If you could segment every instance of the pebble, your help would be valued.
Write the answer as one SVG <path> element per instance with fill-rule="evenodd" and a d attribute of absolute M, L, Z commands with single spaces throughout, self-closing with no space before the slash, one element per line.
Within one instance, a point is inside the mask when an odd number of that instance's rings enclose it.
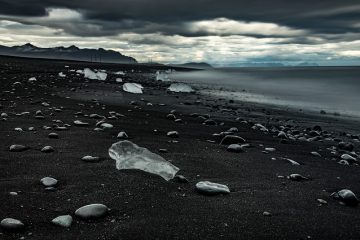
<path fill-rule="evenodd" d="M 326 201 L 322 199 L 317 199 L 317 201 L 321 204 L 327 204 L 327 201 Z"/>
<path fill-rule="evenodd" d="M 273 152 L 277 150 L 274 148 L 265 148 L 265 151 L 269 152 Z"/>
<path fill-rule="evenodd" d="M 189 183 L 188 179 L 187 179 L 182 175 L 176 175 L 174 179 L 181 183 Z"/>
<path fill-rule="evenodd" d="M 128 137 L 127 133 L 123 131 L 122 131 L 118 133 L 117 138 L 122 139 L 127 139 Z"/>
<path fill-rule="evenodd" d="M 167 135 L 168 137 L 177 138 L 179 137 L 179 133 L 176 131 L 171 131 L 167 133 Z"/>
<path fill-rule="evenodd" d="M 74 122 L 75 126 L 89 126 L 89 123 L 83 122 L 79 120 L 75 120 Z"/>
<path fill-rule="evenodd" d="M 58 181 L 57 179 L 50 177 L 45 177 L 41 179 L 40 182 L 46 187 L 53 187 L 57 185 Z"/>
<path fill-rule="evenodd" d="M 227 151 L 231 152 L 238 153 L 244 152 L 243 147 L 241 145 L 237 144 L 231 144 L 227 147 Z"/>
<path fill-rule="evenodd" d="M 314 151 L 310 153 L 314 156 L 321 157 L 321 156 L 322 155 L 317 152 Z"/>
<path fill-rule="evenodd" d="M 237 144 L 245 143 L 245 139 L 241 138 L 243 137 L 232 135 L 228 135 L 226 136 L 221 140 L 220 144 L 224 145 Z"/>
<path fill-rule="evenodd" d="M 310 179 L 299 174 L 291 174 L 288 176 L 288 180 L 289 179 L 293 181 L 301 181 L 308 180 Z"/>
<path fill-rule="evenodd" d="M 225 194 L 229 194 L 230 192 L 229 188 L 226 185 L 215 183 L 208 181 L 201 181 L 196 184 L 196 190 L 200 193 L 206 195 L 210 195 Z"/>
<path fill-rule="evenodd" d="M 100 161 L 100 157 L 96 157 L 90 156 L 89 155 L 87 156 L 82 157 L 82 161 L 89 162 L 99 162 Z"/>
<path fill-rule="evenodd" d="M 108 208 L 108 207 L 102 204 L 91 204 L 89 205 L 88 205 L 81 207 L 75 211 L 75 215 L 78 217 L 82 219 L 93 219 L 100 218 L 104 216 L 105 216 L 109 209 Z"/>
<path fill-rule="evenodd" d="M 352 163 L 357 162 L 356 158 L 355 158 L 348 154 L 342 154 L 341 157 L 342 160 L 346 160 L 347 162 Z"/>
<path fill-rule="evenodd" d="M 342 202 L 346 205 L 351 206 L 357 206 L 359 202 L 359 201 L 355 194 L 350 190 L 346 189 L 343 189 L 339 191 L 332 194 L 333 197 L 338 200 Z"/>
<path fill-rule="evenodd" d="M 55 151 L 55 149 L 51 146 L 46 146 L 42 148 L 41 151 L 41 152 L 46 153 L 50 153 Z"/>
<path fill-rule="evenodd" d="M 269 217 L 273 215 L 269 212 L 267 211 L 266 211 L 264 211 L 263 214 L 264 216 L 268 216 Z"/>
<path fill-rule="evenodd" d="M 13 152 L 20 152 L 24 151 L 28 149 L 29 148 L 23 145 L 13 144 L 15 145 L 11 145 L 9 148 L 10 151 Z"/>
<path fill-rule="evenodd" d="M 16 219 L 10 218 L 4 218 L 0 223 L 1 228 L 2 228 L 7 231 L 18 232 L 23 230 L 25 226 L 21 221 Z"/>
<path fill-rule="evenodd" d="M 113 125 L 108 123 L 101 123 L 100 126 L 101 127 L 104 129 L 109 129 L 113 128 Z"/>
<path fill-rule="evenodd" d="M 55 218 L 51 221 L 53 224 L 63 227 L 68 228 L 70 227 L 73 221 L 73 219 L 71 215 L 61 215 L 63 216 L 59 216 Z"/>
<path fill-rule="evenodd" d="M 59 137 L 60 136 L 56 133 L 49 133 L 48 137 L 52 139 L 58 139 Z"/>

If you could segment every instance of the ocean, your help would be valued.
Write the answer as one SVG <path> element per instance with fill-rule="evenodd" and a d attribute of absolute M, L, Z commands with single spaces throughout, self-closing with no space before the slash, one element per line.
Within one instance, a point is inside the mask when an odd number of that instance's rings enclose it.
<path fill-rule="evenodd" d="M 170 75 L 172 80 L 186 83 L 194 87 L 201 94 L 210 95 L 219 98 L 225 98 L 249 102 L 273 105 L 318 113 L 322 110 L 329 114 L 346 116 L 354 118 L 360 118 L 360 67 L 289 67 L 287 68 L 226 68 L 187 72 L 176 72 Z"/>

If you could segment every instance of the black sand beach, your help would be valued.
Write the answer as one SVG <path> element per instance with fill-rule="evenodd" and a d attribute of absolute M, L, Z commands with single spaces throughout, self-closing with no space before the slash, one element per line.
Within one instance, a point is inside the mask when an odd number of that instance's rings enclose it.
<path fill-rule="evenodd" d="M 136 65 L 101 64 L 0 57 L 0 112 L 9 115 L 0 122 L 0 219 L 13 218 L 21 220 L 26 226 L 22 233 L 0 232 L 0 239 L 360 239 L 360 207 L 345 206 L 331 196 L 333 192 L 348 188 L 360 197 L 360 172 L 358 159 L 348 165 L 338 164 L 343 154 L 359 154 L 359 123 L 337 117 L 329 117 L 322 115 L 309 115 L 284 109 L 272 109 L 260 105 L 206 98 L 197 94 L 171 93 L 166 90 L 170 83 L 154 81 L 154 72 L 168 67 Z M 108 156 L 108 150 L 112 144 L 118 141 L 117 134 L 124 130 L 132 142 L 162 156 L 180 169 L 179 173 L 188 179 L 190 183 L 182 183 L 176 180 L 166 181 L 158 176 L 135 170 L 116 170 L 114 161 Z M 233 127 L 239 129 L 234 134 L 245 139 L 251 146 L 241 153 L 228 152 L 225 146 L 219 144 L 222 138 L 212 134 L 224 132 Z M 94 220 L 81 220 L 73 214 L 81 206 L 100 202 L 111 209 L 105 217 Z M 195 183 L 205 180 L 226 185 L 232 190 L 228 195 L 207 196 L 199 194 L 195 189 Z M 116 83 L 111 71 L 125 71 L 124 82 L 140 83 L 144 88 L 144 94 L 137 95 L 122 91 L 120 83 Z M 88 80 L 69 71 L 87 68 L 106 69 L 109 74 L 106 81 Z M 91 113 L 109 117 L 112 111 L 118 113 L 117 119 L 106 119 L 114 127 L 100 132 L 94 131 L 97 119 L 88 118 Z M 70 214 L 74 219 L 70 228 L 63 228 L 52 224 L 51 220 L 58 216 Z M 53 177 L 60 181 L 54 191 L 45 191 L 39 180 L 47 176 Z M 337 147 L 340 141 L 349 142 L 355 147 L 352 153 Z M 9 146 L 19 144 L 29 147 L 25 152 L 9 152 Z M 300 174 L 307 177 L 309 181 L 293 181 L 286 178 L 291 174 Z M 99 156 L 101 160 L 95 163 L 88 163 L 81 160 L 85 155 Z M 175 122 L 165 117 L 174 109 L 183 122 Z M 281 141 L 277 136 L 281 129 L 288 135 L 300 136 Z M 51 153 L 44 153 L 39 150 L 48 145 L 56 150 Z M 168 131 L 178 131 L 179 138 L 174 139 L 167 136 Z M 76 120 L 87 122 L 89 126 L 78 127 L 72 123 Z M 258 123 L 266 127 L 268 132 L 251 128 Z M 34 113 L 40 109 L 44 115 L 44 119 L 36 119 Z M 67 130 L 57 131 L 54 127 L 70 124 Z M 208 118 L 215 120 L 217 125 L 202 124 Z M 59 139 L 51 139 L 47 136 L 52 132 L 59 134 Z M 283 158 L 291 159 L 301 164 L 295 166 Z M 207 116 L 203 118 L 191 116 L 192 112 Z M 37 81 L 33 83 L 27 82 L 30 77 L 36 77 Z M 59 77 L 58 72 L 63 72 L 67 77 Z M 264 152 L 266 147 L 277 150 Z M 317 152 L 322 156 L 315 156 L 310 152 Z M 21 133 L 13 129 L 22 127 Z M 316 199 L 321 199 L 327 202 L 322 204 Z M 29 131 L 28 127 L 34 127 L 35 131 Z M 167 148 L 167 153 L 158 151 Z M 19 115 L 22 111 L 30 114 Z M 44 126 L 52 127 L 45 131 Z M 301 141 L 301 136 L 308 140 Z"/>

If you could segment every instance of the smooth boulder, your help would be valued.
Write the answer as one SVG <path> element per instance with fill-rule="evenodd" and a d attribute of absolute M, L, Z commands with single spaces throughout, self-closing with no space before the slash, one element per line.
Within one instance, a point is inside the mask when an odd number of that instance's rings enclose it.
<path fill-rule="evenodd" d="M 4 218 L 0 223 L 1 228 L 7 231 L 16 232 L 22 231 L 24 229 L 25 225 L 19 220 L 11 218 Z"/>
<path fill-rule="evenodd" d="M 73 219 L 71 215 L 62 215 L 64 216 L 59 216 L 53 219 L 51 222 L 56 225 L 67 228 L 70 227 L 73 221 Z"/>
<path fill-rule="evenodd" d="M 100 218 L 106 215 L 109 209 L 108 208 L 108 207 L 103 204 L 89 204 L 91 205 L 86 205 L 82 207 L 81 207 L 75 211 L 75 215 L 80 218 L 83 219 L 95 219 Z"/>

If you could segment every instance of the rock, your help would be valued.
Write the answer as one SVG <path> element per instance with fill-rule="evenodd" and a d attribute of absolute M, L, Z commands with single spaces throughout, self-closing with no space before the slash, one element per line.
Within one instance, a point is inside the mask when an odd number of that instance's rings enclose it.
<path fill-rule="evenodd" d="M 63 227 L 68 228 L 71 226 L 73 219 L 71 215 L 62 215 L 64 216 L 59 216 L 53 219 L 51 222 L 56 225 Z"/>
<path fill-rule="evenodd" d="M 277 150 L 274 148 L 265 148 L 265 151 L 270 152 L 274 152 Z"/>
<path fill-rule="evenodd" d="M 189 183 L 188 179 L 187 179 L 182 175 L 176 175 L 174 179 L 181 183 Z"/>
<path fill-rule="evenodd" d="M 106 215 L 109 209 L 108 208 L 108 207 L 102 204 L 92 204 L 88 205 L 81 207 L 75 211 L 75 215 L 80 218 L 83 219 L 95 219 L 100 218 Z"/>
<path fill-rule="evenodd" d="M 75 120 L 74 122 L 75 126 L 89 126 L 89 123 L 83 122 L 79 120 Z"/>
<path fill-rule="evenodd" d="M 55 149 L 51 146 L 46 146 L 42 148 L 41 151 L 41 152 L 46 153 L 50 153 L 55 151 Z"/>
<path fill-rule="evenodd" d="M 58 139 L 59 137 L 60 136 L 56 133 L 49 133 L 48 137 L 52 139 Z"/>
<path fill-rule="evenodd" d="M 217 122 L 211 119 L 208 119 L 204 121 L 203 124 L 205 125 L 216 126 L 217 124 Z"/>
<path fill-rule="evenodd" d="M 270 213 L 271 212 L 266 211 L 265 212 L 264 210 L 263 215 L 269 217 L 273 215 Z"/>
<path fill-rule="evenodd" d="M 333 197 L 338 200 L 342 202 L 346 205 L 351 206 L 357 206 L 359 202 L 359 201 L 355 194 L 350 190 L 346 189 L 343 189 L 337 192 L 332 194 Z"/>
<path fill-rule="evenodd" d="M 85 157 L 82 157 L 82 161 L 89 162 L 99 162 L 100 161 L 100 157 L 87 156 L 83 156 Z"/>
<path fill-rule="evenodd" d="M 227 147 L 227 151 L 237 153 L 245 152 L 244 151 L 241 145 L 237 144 L 231 144 Z"/>
<path fill-rule="evenodd" d="M 301 165 L 301 164 L 291 159 L 287 158 L 281 158 L 287 161 L 293 165 Z"/>
<path fill-rule="evenodd" d="M 53 187 L 57 185 L 58 184 L 58 180 L 54 178 L 50 177 L 45 177 L 41 179 L 40 182 L 46 187 Z"/>
<path fill-rule="evenodd" d="M 173 114 L 169 114 L 165 117 L 170 120 L 175 120 L 176 118 L 177 117 Z"/>
<path fill-rule="evenodd" d="M 168 137 L 177 138 L 179 137 L 179 133 L 176 131 L 171 131 L 167 133 L 167 135 Z"/>
<path fill-rule="evenodd" d="M 327 201 L 326 201 L 322 199 L 317 199 L 317 201 L 321 204 L 327 204 Z"/>
<path fill-rule="evenodd" d="M 342 154 L 341 157 L 342 160 L 345 160 L 350 163 L 356 163 L 357 161 L 357 159 L 348 154 Z"/>
<path fill-rule="evenodd" d="M 237 144 L 245 143 L 245 139 L 244 139 L 241 137 L 233 135 L 229 135 L 225 136 L 221 141 L 220 144 L 224 145 Z"/>
<path fill-rule="evenodd" d="M 25 225 L 19 220 L 11 218 L 4 218 L 0 223 L 1 228 L 7 231 L 15 232 L 19 232 L 23 230 L 25 227 Z"/>
<path fill-rule="evenodd" d="M 20 152 L 28 150 L 29 148 L 23 145 L 13 144 L 15 145 L 11 145 L 9 148 L 10 151 L 13 152 Z"/>
<path fill-rule="evenodd" d="M 340 160 L 338 163 L 342 165 L 350 165 L 350 163 L 348 161 L 344 160 Z"/>
<path fill-rule="evenodd" d="M 105 129 L 109 129 L 113 128 L 113 125 L 108 123 L 104 123 L 106 122 L 100 124 L 101 129 L 102 128 Z"/>
<path fill-rule="evenodd" d="M 317 132 L 321 132 L 322 130 L 323 129 L 319 126 L 317 125 L 313 127 L 313 130 Z"/>
<path fill-rule="evenodd" d="M 288 137 L 286 133 L 282 131 L 279 132 L 277 137 L 283 139 L 287 139 Z"/>
<path fill-rule="evenodd" d="M 117 138 L 122 139 L 127 139 L 128 137 L 127 133 L 123 131 L 122 131 L 118 133 Z"/>
<path fill-rule="evenodd" d="M 293 181 L 301 181 L 308 180 L 310 179 L 299 174 L 292 174 L 288 176 L 288 180 L 289 179 Z"/>
<path fill-rule="evenodd" d="M 310 153 L 314 156 L 321 157 L 321 156 L 322 155 L 317 152 L 314 151 Z"/>
<path fill-rule="evenodd" d="M 234 127 L 231 128 L 226 132 L 235 133 L 239 131 L 238 128 Z"/>
<path fill-rule="evenodd" d="M 106 117 L 96 114 L 90 114 L 89 117 L 95 119 L 102 119 Z"/>
<path fill-rule="evenodd" d="M 351 143 L 341 142 L 338 143 L 338 148 L 341 150 L 349 151 L 349 152 L 353 151 L 354 147 L 355 146 Z"/>
<path fill-rule="evenodd" d="M 225 185 L 220 184 L 207 181 L 201 181 L 196 184 L 196 190 L 200 193 L 206 195 L 210 195 L 225 194 L 229 194 L 230 192 L 229 188 Z"/>
<path fill-rule="evenodd" d="M 129 141 L 125 140 L 113 144 L 109 150 L 109 156 L 116 161 L 116 167 L 118 170 L 125 169 L 135 169 L 144 171 L 150 173 L 155 174 L 163 178 L 167 181 L 174 178 L 179 169 L 163 158 L 161 156 L 154 153 L 145 148 L 140 147 L 133 143 Z"/>

